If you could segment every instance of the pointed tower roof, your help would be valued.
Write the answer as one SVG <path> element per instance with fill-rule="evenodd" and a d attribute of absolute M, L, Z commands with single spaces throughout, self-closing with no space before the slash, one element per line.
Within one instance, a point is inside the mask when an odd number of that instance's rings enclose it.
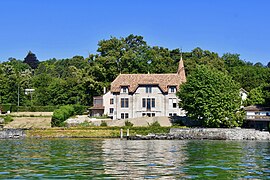
<path fill-rule="evenodd" d="M 184 65 L 182 57 L 182 53 L 181 56 L 181 58 L 180 59 L 178 68 L 177 73 L 181 78 L 182 82 L 186 82 L 186 77 L 185 72 Z"/>

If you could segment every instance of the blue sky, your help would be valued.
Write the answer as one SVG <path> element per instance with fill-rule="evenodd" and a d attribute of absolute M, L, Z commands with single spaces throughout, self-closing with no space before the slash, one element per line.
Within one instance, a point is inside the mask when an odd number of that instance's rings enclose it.
<path fill-rule="evenodd" d="M 87 57 L 89 53 L 96 53 L 98 40 L 107 39 L 111 36 L 118 37 L 125 37 L 131 34 L 142 35 L 149 45 L 166 47 L 170 49 L 181 48 L 185 51 L 190 51 L 197 47 L 216 52 L 220 55 L 227 52 L 240 54 L 242 59 L 253 62 L 260 62 L 266 65 L 270 60 L 270 1 L 266 0 L 0 0 L 0 61 L 5 61 L 10 57 L 23 60 L 29 50 L 35 53 L 39 60 L 46 60 L 52 58 L 62 59 L 80 55 Z"/>

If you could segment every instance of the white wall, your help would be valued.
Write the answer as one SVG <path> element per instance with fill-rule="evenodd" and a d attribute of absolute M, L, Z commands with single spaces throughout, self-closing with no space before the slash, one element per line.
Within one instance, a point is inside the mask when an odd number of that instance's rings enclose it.
<path fill-rule="evenodd" d="M 127 113 L 129 114 L 129 118 L 133 118 L 142 117 L 143 113 L 154 113 L 156 117 L 157 116 L 169 116 L 169 114 L 175 114 L 181 116 L 185 116 L 185 111 L 181 110 L 178 106 L 179 99 L 177 98 L 175 93 L 165 93 L 167 94 L 162 93 L 162 92 L 158 86 L 153 86 L 152 88 L 152 92 L 150 93 L 146 93 L 146 88 L 145 86 L 141 86 L 137 88 L 136 92 L 132 94 L 124 93 L 117 93 L 113 95 L 114 97 L 114 102 L 115 104 L 113 106 L 106 102 L 106 106 L 113 107 L 115 111 L 114 116 L 113 114 L 113 119 L 121 119 L 121 113 Z M 155 100 L 155 106 L 153 109 L 151 106 L 151 111 L 147 111 L 146 107 L 143 107 L 142 102 L 143 97 L 144 98 L 154 98 Z M 128 98 L 129 100 L 129 107 L 127 108 L 121 108 L 121 98 Z M 173 103 L 169 104 L 170 100 L 171 102 L 175 101 L 177 103 L 177 107 L 173 108 L 172 104 Z M 109 108 L 105 107 L 105 112 L 109 112 Z M 105 100 L 105 96 L 104 95 L 104 100 Z M 104 102 L 105 105 L 105 101 Z"/>

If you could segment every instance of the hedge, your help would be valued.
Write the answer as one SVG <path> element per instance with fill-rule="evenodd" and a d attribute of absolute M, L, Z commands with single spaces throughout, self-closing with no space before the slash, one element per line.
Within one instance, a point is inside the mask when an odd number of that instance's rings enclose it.
<path fill-rule="evenodd" d="M 20 112 L 53 112 L 56 108 L 57 110 L 58 106 L 19 106 L 18 108 L 17 106 L 17 111 Z"/>
<path fill-rule="evenodd" d="M 17 108 L 15 104 L 1 104 L 0 106 L 0 110 L 5 113 L 8 111 L 13 112 L 11 111 L 16 111 Z"/>

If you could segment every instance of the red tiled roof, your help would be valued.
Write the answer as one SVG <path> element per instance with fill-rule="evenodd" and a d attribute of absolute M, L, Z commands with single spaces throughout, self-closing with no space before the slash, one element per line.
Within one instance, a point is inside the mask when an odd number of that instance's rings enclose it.
<path fill-rule="evenodd" d="M 160 89 L 164 92 L 168 92 L 168 87 L 171 86 L 176 86 L 178 91 L 180 84 L 186 82 L 185 70 L 184 69 L 183 61 L 181 60 L 179 64 L 178 72 L 174 74 L 121 74 L 112 82 L 111 87 L 111 92 L 120 92 L 121 88 L 121 87 L 125 86 L 129 88 L 129 92 L 134 93 L 138 87 L 138 86 L 143 85 L 156 85 L 160 87 Z"/>

